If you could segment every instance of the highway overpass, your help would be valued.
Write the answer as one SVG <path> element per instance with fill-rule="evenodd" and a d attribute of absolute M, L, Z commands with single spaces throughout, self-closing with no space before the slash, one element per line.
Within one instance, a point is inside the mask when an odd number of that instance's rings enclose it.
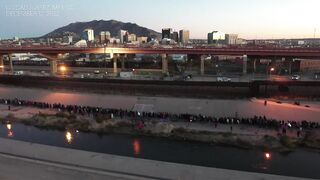
<path fill-rule="evenodd" d="M 248 58 L 252 59 L 267 58 L 282 58 L 290 61 L 294 58 L 307 58 L 309 59 L 320 58 L 320 48 L 315 49 L 311 48 L 213 48 L 209 47 L 197 48 L 126 48 L 104 47 L 91 47 L 87 48 L 65 47 L 0 47 L 0 65 L 3 66 L 3 55 L 9 55 L 9 60 L 12 53 L 32 53 L 41 54 L 49 59 L 51 63 L 51 71 L 54 76 L 57 72 L 57 65 L 56 61 L 60 55 L 68 53 L 93 54 L 110 54 L 110 56 L 113 60 L 113 69 L 114 73 L 118 73 L 117 62 L 120 59 L 122 63 L 128 54 L 159 54 L 162 58 L 162 72 L 167 75 L 168 71 L 168 60 L 167 56 L 171 54 L 186 54 L 196 61 L 200 61 L 200 73 L 204 75 L 204 65 L 205 57 L 211 55 L 222 55 L 243 56 L 243 73 L 246 74 L 247 70 L 247 64 Z M 10 60 L 10 70 L 14 69 Z"/>

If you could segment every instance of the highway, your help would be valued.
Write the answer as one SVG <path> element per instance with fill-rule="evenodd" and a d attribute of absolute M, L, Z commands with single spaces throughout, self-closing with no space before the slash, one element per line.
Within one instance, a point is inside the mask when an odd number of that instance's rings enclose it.
<path fill-rule="evenodd" d="M 301 48 L 210 48 L 206 47 L 198 48 L 129 48 L 97 47 L 87 48 L 65 47 L 0 47 L 0 54 L 25 53 L 52 54 L 78 53 L 91 53 L 102 54 L 106 53 L 111 54 L 179 54 L 202 55 L 230 55 L 241 56 L 245 55 L 249 56 L 268 57 L 276 57 L 315 58 L 320 58 L 320 48 L 315 49 Z"/>
<path fill-rule="evenodd" d="M 232 82 L 249 82 L 253 80 L 261 80 L 282 81 L 291 81 L 291 75 L 274 75 L 258 74 L 236 75 L 230 74 L 226 74 L 222 76 L 229 77 Z M 94 76 L 94 71 L 99 71 L 101 75 L 106 73 L 104 72 L 112 72 L 114 68 L 92 67 L 68 67 L 68 71 L 74 73 L 73 77 L 81 77 L 81 75 L 88 75 L 88 73 L 92 75 L 92 78 L 102 78 L 102 76 Z M 50 66 L 27 66 L 17 65 L 13 67 L 15 71 L 24 71 L 28 75 L 42 76 L 45 75 L 50 76 Z M 202 76 L 198 75 L 193 75 L 193 78 L 187 81 L 201 81 L 206 82 L 213 81 L 217 81 L 217 77 L 222 77 L 215 75 L 206 75 Z M 306 73 L 301 75 L 301 79 L 298 81 L 318 81 L 320 80 L 314 79 L 314 75 L 309 73 L 310 74 Z M 130 79 L 160 79 L 160 75 L 152 75 L 151 78 L 149 74 L 148 77 L 140 76 L 135 76 Z M 161 69 L 137 69 L 137 71 L 156 72 L 161 72 Z M 174 80 L 179 77 L 169 77 L 164 80 Z M 41 73 L 41 71 L 45 71 L 45 73 Z"/>

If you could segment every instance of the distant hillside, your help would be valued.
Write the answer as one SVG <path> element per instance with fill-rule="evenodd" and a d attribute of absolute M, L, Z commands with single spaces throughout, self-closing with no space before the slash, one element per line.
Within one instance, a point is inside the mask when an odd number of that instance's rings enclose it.
<path fill-rule="evenodd" d="M 113 20 L 106 21 L 104 20 L 93 20 L 95 21 L 85 22 L 80 22 L 72 23 L 66 26 L 57 29 L 43 36 L 43 37 L 47 38 L 48 37 L 60 37 L 63 35 L 67 34 L 71 34 L 77 38 L 79 38 L 84 29 L 88 28 L 92 28 L 94 31 L 95 35 L 97 35 L 102 31 L 108 31 L 110 32 L 112 37 L 118 36 L 117 35 L 120 29 L 129 31 L 129 33 L 133 33 L 137 35 L 138 36 L 145 36 L 154 38 L 158 38 L 162 35 L 161 34 L 153 30 L 131 23 L 124 23 L 119 21 Z"/>

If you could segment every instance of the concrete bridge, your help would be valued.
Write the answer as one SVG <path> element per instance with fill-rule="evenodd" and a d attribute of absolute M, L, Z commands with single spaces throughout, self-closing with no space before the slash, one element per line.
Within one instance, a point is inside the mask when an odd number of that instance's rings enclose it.
<path fill-rule="evenodd" d="M 8 55 L 10 61 L 9 68 L 13 72 L 13 68 L 11 54 L 16 53 L 34 53 L 42 55 L 50 60 L 51 70 L 53 76 L 57 73 L 57 61 L 60 55 L 68 53 L 103 54 L 110 54 L 110 56 L 113 61 L 113 72 L 118 73 L 117 61 L 122 61 L 121 66 L 124 66 L 124 62 L 128 54 L 159 54 L 162 58 L 162 72 L 167 75 L 168 71 L 168 55 L 173 54 L 187 54 L 189 58 L 200 62 L 200 74 L 204 75 L 205 56 L 219 55 L 242 56 L 243 62 L 243 73 L 247 74 L 247 66 L 248 58 L 253 59 L 255 64 L 256 60 L 260 58 L 281 58 L 285 60 L 289 60 L 291 63 L 293 58 L 307 58 L 309 59 L 320 58 L 320 48 L 316 49 L 306 48 L 213 48 L 209 47 L 193 48 L 126 48 L 104 47 L 77 48 L 75 47 L 0 47 L 0 66 L 3 67 L 3 55 Z"/>

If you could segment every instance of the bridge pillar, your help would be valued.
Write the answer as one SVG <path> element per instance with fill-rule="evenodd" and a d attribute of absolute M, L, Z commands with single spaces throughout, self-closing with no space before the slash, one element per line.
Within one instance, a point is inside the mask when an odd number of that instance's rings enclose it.
<path fill-rule="evenodd" d="M 116 74 L 118 73 L 118 69 L 117 64 L 118 55 L 114 56 L 113 57 L 113 73 Z"/>
<path fill-rule="evenodd" d="M 110 54 L 110 58 L 113 59 L 114 57 L 114 53 L 112 51 Z"/>
<path fill-rule="evenodd" d="M 5 69 L 4 70 L 5 67 L 4 66 L 3 55 L 0 55 L 0 72 L 3 73 Z"/>
<path fill-rule="evenodd" d="M 201 60 L 200 65 L 200 75 L 204 75 L 205 65 L 205 56 L 202 55 L 200 58 L 200 62 Z"/>
<path fill-rule="evenodd" d="M 14 69 L 13 68 L 12 54 L 10 54 L 8 55 L 9 61 L 9 69 L 11 74 L 13 74 Z"/>
<path fill-rule="evenodd" d="M 56 76 L 58 71 L 58 64 L 57 62 L 60 56 L 58 55 L 60 54 L 40 54 L 44 57 L 47 58 L 48 62 L 49 60 L 50 68 L 50 72 L 51 76 Z"/>
<path fill-rule="evenodd" d="M 167 54 L 161 54 L 162 62 L 162 73 L 164 74 L 168 74 L 168 59 Z"/>
<path fill-rule="evenodd" d="M 256 73 L 256 65 L 257 59 L 255 57 L 253 64 L 253 73 Z"/>
<path fill-rule="evenodd" d="M 290 72 L 288 72 L 291 76 L 292 72 L 292 64 L 293 60 L 291 58 L 289 61 L 289 66 L 288 71 Z"/>
<path fill-rule="evenodd" d="M 57 60 L 55 59 L 50 59 L 52 60 L 47 59 L 49 60 L 50 64 L 50 72 L 52 76 L 56 76 L 58 71 L 58 69 Z"/>
<path fill-rule="evenodd" d="M 247 73 L 247 65 L 248 59 L 247 55 L 243 55 L 243 75 L 246 75 Z"/>
<path fill-rule="evenodd" d="M 122 56 L 121 57 L 121 70 L 123 71 L 125 68 L 125 61 L 127 58 L 127 54 L 126 54 Z"/>

